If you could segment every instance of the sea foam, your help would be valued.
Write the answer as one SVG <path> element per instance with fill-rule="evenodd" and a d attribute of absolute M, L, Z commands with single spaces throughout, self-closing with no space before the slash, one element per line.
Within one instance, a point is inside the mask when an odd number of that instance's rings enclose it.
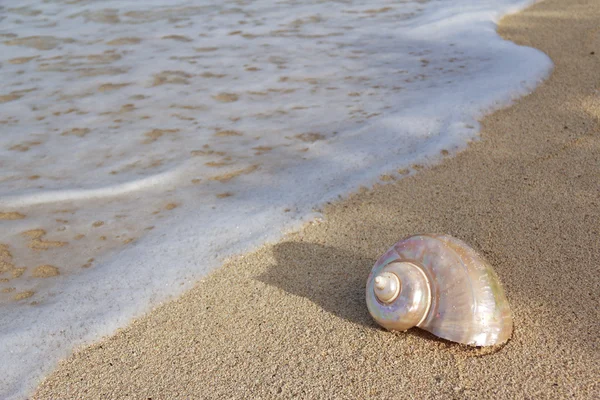
<path fill-rule="evenodd" d="M 397 178 L 456 151 L 478 137 L 478 118 L 531 91 L 550 71 L 552 63 L 543 53 L 502 40 L 495 31 L 498 18 L 532 3 L 524 0 L 336 1 L 73 1 L 7 0 L 0 9 L 0 128 L 0 268 L 0 398 L 22 398 L 63 358 L 77 346 L 99 339 L 189 287 L 227 257 L 275 240 L 318 215 L 314 207 L 377 181 L 382 174 Z"/>

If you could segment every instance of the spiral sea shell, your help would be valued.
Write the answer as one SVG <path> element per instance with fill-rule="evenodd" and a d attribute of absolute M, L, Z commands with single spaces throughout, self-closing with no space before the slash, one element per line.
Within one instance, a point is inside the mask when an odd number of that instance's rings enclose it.
<path fill-rule="evenodd" d="M 395 244 L 377 261 L 368 278 L 366 289 L 366 299 L 369 312 L 377 323 L 389 330 L 404 331 L 416 326 L 444 339 L 474 346 L 486 346 L 502 344 L 510 338 L 512 331 L 512 315 L 502 287 L 495 272 L 486 261 L 464 242 L 447 235 L 424 234 L 409 237 Z"/>

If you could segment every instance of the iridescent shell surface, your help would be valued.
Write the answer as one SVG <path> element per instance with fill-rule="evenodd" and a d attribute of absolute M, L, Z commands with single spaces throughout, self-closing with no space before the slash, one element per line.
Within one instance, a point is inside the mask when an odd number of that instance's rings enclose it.
<path fill-rule="evenodd" d="M 447 235 L 425 234 L 408 237 L 395 244 L 377 261 L 368 278 L 366 289 L 366 299 L 369 312 L 377 323 L 390 330 L 404 331 L 414 326 L 424 329 L 444 339 L 474 346 L 486 346 L 502 344 L 510 338 L 512 331 L 512 315 L 503 289 L 494 270 L 486 261 L 464 242 Z M 375 293 L 374 281 L 377 276 L 389 276 L 389 272 L 396 274 L 400 281 L 399 295 L 392 301 L 386 303 L 380 300 Z"/>

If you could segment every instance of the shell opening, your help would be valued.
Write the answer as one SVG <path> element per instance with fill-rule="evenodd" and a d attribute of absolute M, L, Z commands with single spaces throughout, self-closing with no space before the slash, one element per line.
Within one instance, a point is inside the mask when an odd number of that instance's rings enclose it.
<path fill-rule="evenodd" d="M 397 275 L 393 273 L 389 272 L 383 272 L 374 279 L 374 293 L 378 300 L 384 303 L 390 303 L 394 301 L 398 296 L 400 292 L 401 283 Z"/>

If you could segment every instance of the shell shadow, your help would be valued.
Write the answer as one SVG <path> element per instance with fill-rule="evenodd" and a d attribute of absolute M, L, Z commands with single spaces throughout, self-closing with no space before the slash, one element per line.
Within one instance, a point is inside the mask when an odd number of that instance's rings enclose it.
<path fill-rule="evenodd" d="M 325 310 L 339 317 L 354 323 L 373 328 L 378 327 L 369 315 L 365 302 L 365 285 L 370 271 L 376 260 L 343 250 L 328 246 L 312 243 L 290 242 L 283 242 L 274 246 L 273 251 L 276 262 L 268 270 L 257 277 L 260 282 L 280 288 L 288 293 L 306 298 L 317 304 Z"/>

